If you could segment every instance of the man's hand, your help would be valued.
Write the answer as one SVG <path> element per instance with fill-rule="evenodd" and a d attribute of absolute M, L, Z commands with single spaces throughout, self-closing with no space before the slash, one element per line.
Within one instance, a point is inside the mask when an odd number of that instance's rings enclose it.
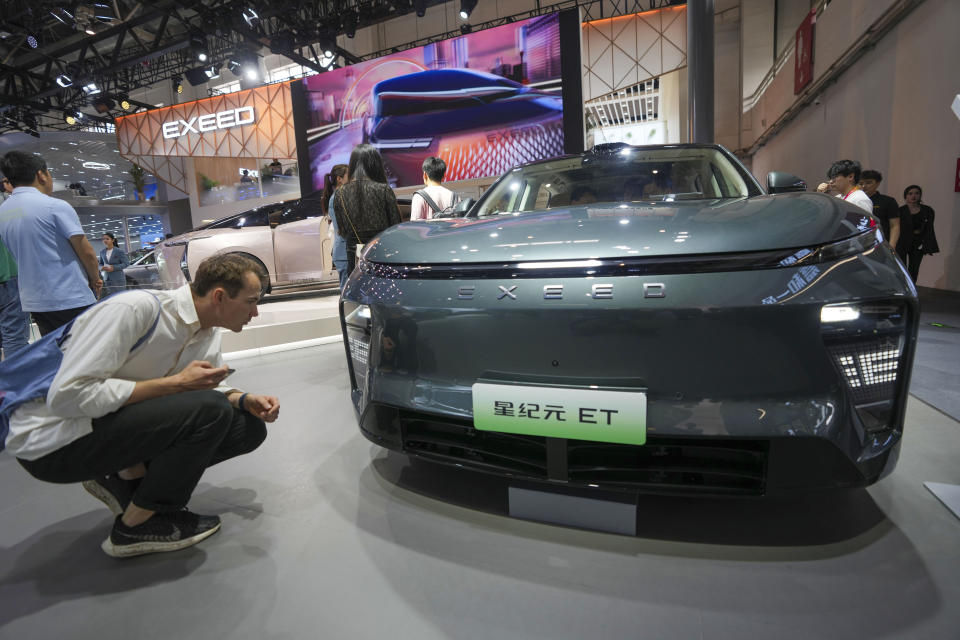
<path fill-rule="evenodd" d="M 248 393 L 244 399 L 244 408 L 250 413 L 266 422 L 271 423 L 277 419 L 279 411 L 279 401 L 276 397 L 252 394 Z"/>
<path fill-rule="evenodd" d="M 216 388 L 229 374 L 228 366 L 215 367 L 207 361 L 193 361 L 180 372 L 172 376 L 179 387 L 183 390 L 207 390 Z"/>
<path fill-rule="evenodd" d="M 89 286 L 95 295 L 99 300 L 102 291 L 103 283 L 102 279 L 97 278 L 97 280 L 89 282 Z"/>

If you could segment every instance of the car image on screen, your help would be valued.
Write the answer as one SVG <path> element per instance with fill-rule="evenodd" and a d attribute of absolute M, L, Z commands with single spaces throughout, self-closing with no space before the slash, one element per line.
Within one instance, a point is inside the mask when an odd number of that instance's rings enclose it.
<path fill-rule="evenodd" d="M 868 486 L 891 472 L 897 461 L 918 323 L 917 293 L 904 269 L 882 238 L 876 218 L 840 199 L 804 191 L 802 180 L 776 171 L 768 175 L 766 191 L 729 151 L 714 145 L 631 146 L 616 144 L 509 169 L 461 218 L 397 224 L 367 244 L 340 300 L 352 400 L 362 434 L 376 444 L 415 457 L 514 479 L 601 490 L 760 495 L 795 490 Z"/>
<path fill-rule="evenodd" d="M 392 173 L 399 176 L 420 176 L 423 159 L 430 155 L 442 157 L 447 164 L 446 180 L 451 181 L 483 175 L 497 175 L 517 164 L 563 153 L 563 112 L 561 96 L 536 89 L 494 74 L 465 69 L 446 69 L 407 74 L 379 82 L 373 89 L 375 116 L 368 120 L 366 140 L 379 149 Z M 485 153 L 470 153 L 482 147 Z"/>

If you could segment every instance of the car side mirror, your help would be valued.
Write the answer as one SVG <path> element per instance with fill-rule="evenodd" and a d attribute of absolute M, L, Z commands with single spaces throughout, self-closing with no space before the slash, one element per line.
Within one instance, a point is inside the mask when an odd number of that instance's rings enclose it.
<path fill-rule="evenodd" d="M 807 185 L 805 181 L 794 175 L 785 172 L 777 171 L 768 172 L 767 179 L 767 193 L 774 194 L 792 192 L 802 192 L 807 190 Z"/>
<path fill-rule="evenodd" d="M 472 198 L 465 198 L 467 199 L 460 200 L 451 210 L 438 213 L 433 216 L 434 219 L 453 218 L 463 217 L 468 210 L 472 207 L 476 200 Z"/>

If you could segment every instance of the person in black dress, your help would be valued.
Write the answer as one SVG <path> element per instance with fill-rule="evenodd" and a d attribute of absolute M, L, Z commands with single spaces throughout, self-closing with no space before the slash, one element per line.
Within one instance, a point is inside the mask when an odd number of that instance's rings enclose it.
<path fill-rule="evenodd" d="M 900 241 L 897 247 L 897 253 L 906 264 L 912 280 L 916 283 L 918 277 L 920 264 L 923 256 L 939 252 L 938 244 L 935 236 L 934 225 L 935 211 L 930 207 L 922 203 L 922 188 L 917 185 L 910 185 L 904 191 L 904 199 L 906 203 L 899 208 L 901 223 Z"/>
<path fill-rule="evenodd" d="M 395 194 L 388 184 L 382 157 L 374 146 L 367 144 L 356 145 L 352 152 L 349 163 L 349 181 L 336 191 L 334 201 L 334 212 L 338 234 L 345 239 L 347 250 L 347 273 L 352 272 L 356 263 L 356 249 L 358 244 L 365 244 L 385 229 L 401 222 L 399 209 Z"/>

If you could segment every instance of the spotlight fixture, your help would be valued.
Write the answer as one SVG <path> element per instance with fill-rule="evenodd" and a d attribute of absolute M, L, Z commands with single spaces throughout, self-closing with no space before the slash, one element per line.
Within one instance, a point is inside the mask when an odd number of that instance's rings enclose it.
<path fill-rule="evenodd" d="M 426 12 L 427 8 L 426 0 L 414 0 L 414 6 L 417 17 L 424 17 Z"/>
<path fill-rule="evenodd" d="M 71 78 L 64 74 L 62 74 L 56 77 L 56 83 L 60 86 L 65 88 L 72 86 L 73 82 Z"/>
<path fill-rule="evenodd" d="M 107 97 L 101 97 L 93 100 L 92 105 L 97 112 L 103 114 L 109 113 L 113 109 L 115 108 L 116 104 L 113 100 Z"/>
<path fill-rule="evenodd" d="M 96 33 L 91 26 L 86 26 L 88 27 L 85 27 L 84 32 L 88 35 L 92 35 L 90 36 L 96 35 Z"/>
<path fill-rule="evenodd" d="M 183 80 L 181 76 L 174 76 L 170 79 L 172 80 L 172 84 L 174 91 L 178 94 L 183 94 Z"/>
<path fill-rule="evenodd" d="M 95 82 L 91 82 L 83 86 L 83 91 L 88 95 L 94 95 L 100 93 L 101 89 L 97 86 Z"/>
<path fill-rule="evenodd" d="M 260 19 L 257 13 L 253 8 L 247 8 L 243 10 L 241 15 L 249 27 L 255 29 L 260 26 Z"/>
<path fill-rule="evenodd" d="M 332 34 L 325 33 L 320 36 L 319 42 L 319 46 L 325 57 L 332 57 L 336 50 L 336 41 Z"/>
<path fill-rule="evenodd" d="M 460 30 L 463 35 L 465 35 L 471 33 L 472 29 L 471 25 L 467 24 L 464 24 L 460 26 Z"/>
<path fill-rule="evenodd" d="M 462 20 L 467 20 L 477 4 L 477 0 L 461 0 L 459 16 Z"/>
<path fill-rule="evenodd" d="M 253 65 L 248 63 L 244 68 L 243 73 L 245 78 L 250 81 L 253 81 L 257 79 L 259 74 L 257 69 Z"/>
<path fill-rule="evenodd" d="M 204 72 L 208 79 L 215 79 L 220 77 L 219 70 L 220 66 L 215 64 L 204 68 Z"/>
<path fill-rule="evenodd" d="M 197 59 L 201 62 L 206 62 L 209 58 L 208 45 L 205 36 L 199 33 L 195 33 L 190 36 L 190 48 L 196 53 Z"/>
<path fill-rule="evenodd" d="M 29 34 L 26 39 L 26 41 L 29 47 L 35 49 L 38 47 L 38 41 L 36 36 L 32 34 Z"/>
<path fill-rule="evenodd" d="M 122 109 L 126 111 L 130 110 L 132 106 L 130 102 L 129 103 L 129 99 L 124 97 L 125 98 L 121 98 L 119 104 Z"/>
<path fill-rule="evenodd" d="M 82 112 L 69 110 L 64 112 L 64 119 L 67 124 L 71 126 L 77 124 L 83 117 Z"/>
<path fill-rule="evenodd" d="M 242 63 L 236 58 L 231 57 L 228 61 L 226 66 L 229 71 L 231 71 L 234 75 L 239 77 L 242 73 Z"/>
<path fill-rule="evenodd" d="M 358 26 L 358 16 L 355 10 L 349 9 L 343 13 L 341 21 L 341 26 L 344 33 L 348 38 L 354 38 L 357 26 Z"/>

